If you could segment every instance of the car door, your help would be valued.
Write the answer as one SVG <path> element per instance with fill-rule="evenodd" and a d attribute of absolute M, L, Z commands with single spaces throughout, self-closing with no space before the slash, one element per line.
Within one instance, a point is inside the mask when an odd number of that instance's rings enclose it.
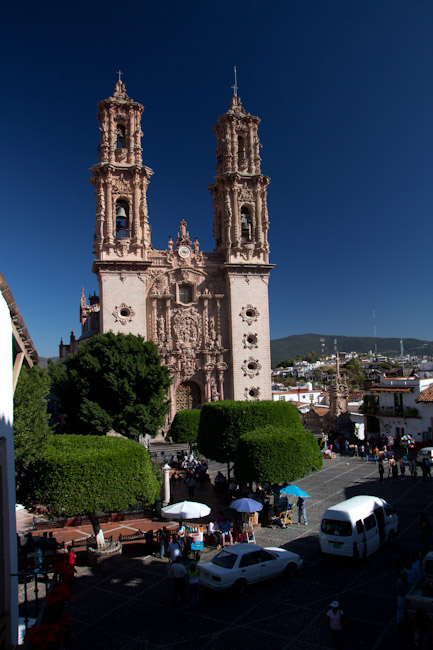
<path fill-rule="evenodd" d="M 365 532 L 365 539 L 367 552 L 367 556 L 368 556 L 379 548 L 380 540 L 377 522 L 374 514 L 371 514 L 363 520 Z"/>
<path fill-rule="evenodd" d="M 261 569 L 261 579 L 265 579 L 281 573 L 283 568 L 283 564 L 278 561 L 277 557 L 268 551 L 264 550 L 261 553 L 260 565 Z"/>
<path fill-rule="evenodd" d="M 239 567 L 239 577 L 246 579 L 248 583 L 258 582 L 261 578 L 261 572 L 262 568 L 260 563 L 261 557 L 261 551 L 253 551 L 244 554 L 240 560 Z"/>

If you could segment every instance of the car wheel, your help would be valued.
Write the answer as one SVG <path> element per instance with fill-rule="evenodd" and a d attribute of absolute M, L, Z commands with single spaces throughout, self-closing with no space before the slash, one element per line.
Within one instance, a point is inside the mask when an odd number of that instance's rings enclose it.
<path fill-rule="evenodd" d="M 235 582 L 233 586 L 233 590 L 236 595 L 240 595 L 244 593 L 246 589 L 247 585 L 247 581 L 244 579 L 240 579 Z"/>
<path fill-rule="evenodd" d="M 297 573 L 297 568 L 296 564 L 292 563 L 290 563 L 285 567 L 284 571 L 284 575 L 289 578 L 291 578 L 291 579 L 295 577 Z"/>

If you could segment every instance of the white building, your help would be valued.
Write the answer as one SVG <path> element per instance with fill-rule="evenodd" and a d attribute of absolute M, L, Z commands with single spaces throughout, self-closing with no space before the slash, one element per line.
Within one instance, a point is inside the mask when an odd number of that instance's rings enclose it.
<path fill-rule="evenodd" d="M 321 397 L 323 393 L 321 389 L 314 389 L 311 383 L 309 381 L 307 384 L 286 390 L 272 390 L 272 401 L 286 401 L 295 402 L 297 406 L 310 405 L 318 404 L 322 402 Z"/>
<path fill-rule="evenodd" d="M 433 383 L 433 377 L 425 376 L 416 376 L 393 378 L 383 376 L 378 385 L 371 389 L 364 399 L 364 415 L 366 438 L 380 434 L 386 437 L 393 436 L 396 440 L 405 435 L 411 435 L 416 442 L 432 440 L 432 420 L 433 410 L 429 402 L 422 399 L 422 395 Z M 418 373 L 421 375 L 430 373 Z"/>

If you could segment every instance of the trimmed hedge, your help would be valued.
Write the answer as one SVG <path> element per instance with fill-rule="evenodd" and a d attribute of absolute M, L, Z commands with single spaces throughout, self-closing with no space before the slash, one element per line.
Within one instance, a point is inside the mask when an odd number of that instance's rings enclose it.
<path fill-rule="evenodd" d="M 287 402 L 261 401 L 249 402 L 231 401 L 227 400 L 211 403 L 207 403 L 202 407 L 197 441 L 198 449 L 205 457 L 222 463 L 234 460 L 237 446 L 240 438 L 243 434 L 267 425 L 283 426 L 293 431 L 303 432 L 302 425 L 299 414 L 295 406 Z"/>
<path fill-rule="evenodd" d="M 197 409 L 190 409 L 188 410 L 178 411 L 175 416 L 171 425 L 170 432 L 170 436 L 175 443 L 188 443 L 190 444 L 196 442 L 198 433 L 201 411 Z"/>
<path fill-rule="evenodd" d="M 312 471 L 321 469 L 323 460 L 316 440 L 312 433 L 304 430 L 300 431 L 290 430 L 284 427 L 266 426 L 242 435 L 239 440 L 235 457 L 235 471 L 236 479 L 241 482 L 267 482 L 272 483 L 292 482 L 308 474 Z"/>
<path fill-rule="evenodd" d="M 143 446 L 133 441 L 114 437 L 69 435 L 52 435 L 44 448 L 43 457 L 37 458 L 27 470 L 25 484 L 21 487 L 26 493 L 21 495 L 26 505 L 41 504 L 47 508 L 49 513 L 54 516 L 66 515 L 75 516 L 100 511 L 116 511 L 132 506 L 138 502 L 145 505 L 154 503 L 160 492 L 160 486 L 153 472 L 149 453 Z"/>

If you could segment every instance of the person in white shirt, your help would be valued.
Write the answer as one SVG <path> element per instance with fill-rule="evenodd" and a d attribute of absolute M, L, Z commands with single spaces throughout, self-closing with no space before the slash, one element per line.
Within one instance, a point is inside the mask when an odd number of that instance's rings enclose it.
<path fill-rule="evenodd" d="M 184 606 L 186 603 L 186 596 L 185 592 L 186 580 L 187 571 L 181 561 L 181 557 L 177 555 L 176 560 L 171 567 L 171 574 L 173 578 L 173 591 L 171 603 L 172 609 L 176 606 L 179 595 Z"/>

